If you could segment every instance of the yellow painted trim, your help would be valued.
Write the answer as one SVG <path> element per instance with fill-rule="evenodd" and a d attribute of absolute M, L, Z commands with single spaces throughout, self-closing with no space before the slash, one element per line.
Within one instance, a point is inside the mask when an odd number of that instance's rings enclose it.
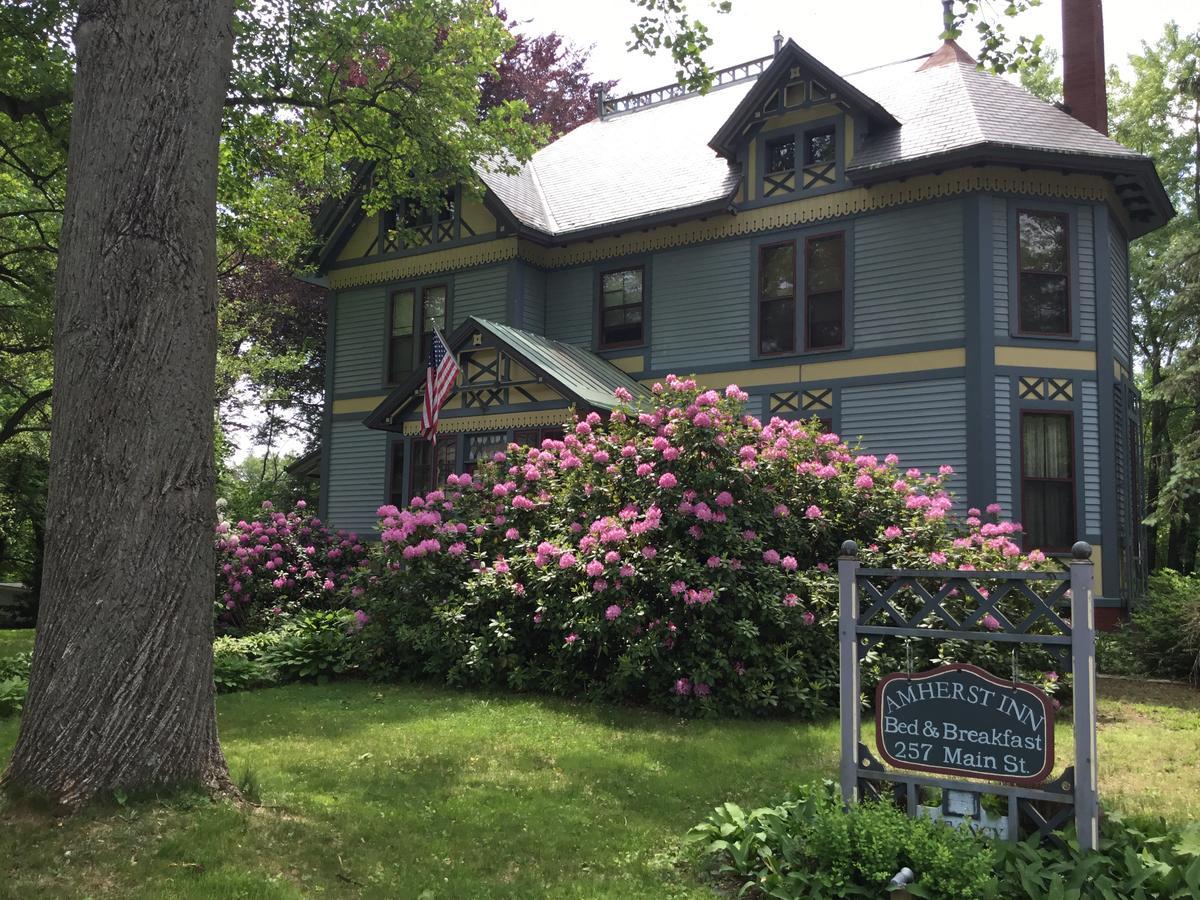
<path fill-rule="evenodd" d="M 564 247 L 548 247 L 521 240 L 518 256 L 545 268 L 556 268 L 724 238 L 747 235 L 847 216 L 853 214 L 973 192 L 1003 192 L 1098 202 L 1107 200 L 1119 207 L 1115 192 L 1104 178 L 1002 167 L 952 169 L 940 175 L 916 176 L 905 181 L 855 188 L 739 211 L 737 215 L 721 214 L 698 220 L 571 244 Z M 747 183 L 753 185 L 758 174 L 752 164 L 747 167 Z"/>
<path fill-rule="evenodd" d="M 814 120 L 828 118 L 842 114 L 842 110 L 830 102 L 823 102 L 816 106 L 789 111 L 764 118 L 763 129 L 768 130 L 806 123 Z M 797 147 L 797 154 L 801 149 Z"/>
<path fill-rule="evenodd" d="M 1064 369 L 1095 372 L 1097 367 L 1096 355 L 1094 351 L 1086 350 L 1067 350 L 1026 347 L 998 346 L 995 350 L 995 366 L 1014 366 L 1034 368 Z"/>
<path fill-rule="evenodd" d="M 378 235 L 378 215 L 366 217 L 360 222 L 338 257 L 339 261 L 361 258 L 368 251 Z"/>
<path fill-rule="evenodd" d="M 864 376 L 883 375 L 962 367 L 966 365 L 966 353 L 964 348 L 947 349 L 804 364 L 801 368 L 801 381 L 805 383 L 813 381 Z"/>
<path fill-rule="evenodd" d="M 502 239 L 416 254 L 350 268 L 332 270 L 329 274 L 330 287 L 335 290 L 452 271 L 476 265 L 507 260 L 517 256 L 517 238 L 512 237 Z"/>
<path fill-rule="evenodd" d="M 384 394 L 379 396 L 364 397 L 334 400 L 332 406 L 332 414 L 336 415 L 346 413 L 363 413 L 373 411 L 385 398 Z"/>
<path fill-rule="evenodd" d="M 519 257 L 545 268 L 558 268 L 607 259 L 835 219 L 849 215 L 974 192 L 1013 193 L 1081 201 L 1104 202 L 1122 218 L 1124 212 L 1112 186 L 1102 177 L 1003 167 L 966 167 L 882 184 L 845 190 L 739 211 L 737 215 L 721 214 L 698 220 L 587 241 L 579 241 L 563 247 L 551 247 L 511 237 L 331 271 L 329 275 L 331 288 L 338 289 L 439 273 Z M 749 155 L 746 184 L 754 185 L 756 176 L 755 155 Z"/>
<path fill-rule="evenodd" d="M 638 355 L 636 356 L 614 358 L 607 360 L 613 365 L 627 373 L 639 373 L 645 369 L 645 359 L 644 355 Z"/>
<path fill-rule="evenodd" d="M 800 365 L 783 366 L 698 374 L 694 376 L 698 383 L 707 388 L 722 389 L 731 383 L 743 388 L 779 384 L 794 384 L 799 382 Z M 656 379 L 648 379 L 645 383 L 653 383 Z"/>
<path fill-rule="evenodd" d="M 483 431 L 549 425 L 564 425 L 572 421 L 572 414 L 569 408 L 513 413 L 501 413 L 439 419 L 438 433 L 454 433 Z M 420 421 L 405 421 L 403 434 L 416 435 L 420 430 Z"/>

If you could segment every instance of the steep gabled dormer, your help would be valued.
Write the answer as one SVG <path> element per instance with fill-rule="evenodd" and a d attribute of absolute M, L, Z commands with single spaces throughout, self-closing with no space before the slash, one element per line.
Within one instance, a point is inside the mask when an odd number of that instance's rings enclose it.
<path fill-rule="evenodd" d="M 886 109 L 790 40 L 780 45 L 773 60 L 708 144 L 717 154 L 740 164 L 744 177 L 737 199 L 739 205 L 749 206 L 791 200 L 844 187 L 845 172 L 862 137 L 873 129 L 896 127 L 897 122 Z"/>

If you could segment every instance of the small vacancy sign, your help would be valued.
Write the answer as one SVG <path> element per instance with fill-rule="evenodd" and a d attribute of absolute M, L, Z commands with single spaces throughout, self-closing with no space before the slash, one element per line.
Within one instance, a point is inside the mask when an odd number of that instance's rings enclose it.
<path fill-rule="evenodd" d="M 883 678 L 877 686 L 875 710 L 877 741 L 880 754 L 889 765 L 899 768 L 986 779 L 1022 785 L 1041 784 L 1051 772 L 1054 760 L 1052 706 L 1046 694 L 1033 685 L 1000 679 L 971 664 L 950 664 L 920 673 L 894 673 Z"/>

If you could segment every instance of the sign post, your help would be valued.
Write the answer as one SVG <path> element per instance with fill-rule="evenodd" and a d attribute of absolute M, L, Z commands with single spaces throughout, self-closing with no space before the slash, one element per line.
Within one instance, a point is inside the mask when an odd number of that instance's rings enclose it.
<path fill-rule="evenodd" d="M 846 803 L 891 792 L 910 814 L 919 814 L 921 786 L 943 791 L 942 817 L 983 822 L 1001 836 L 1019 838 L 1022 825 L 1031 825 L 1045 839 L 1062 843 L 1055 832 L 1074 816 L 1080 849 L 1094 849 L 1099 845 L 1096 758 L 1094 616 L 1092 547 L 1082 541 L 1073 546 L 1069 572 L 868 569 L 859 565 L 855 543 L 846 541 L 839 556 L 840 612 L 841 792 Z M 894 672 L 880 680 L 875 699 L 877 757 L 860 740 L 860 658 L 885 638 L 986 642 L 1012 647 L 1013 669 L 1009 679 L 970 664 L 955 663 L 920 672 Z M 1054 703 L 1039 687 L 1018 681 L 1017 656 L 1022 646 L 1036 647 L 1058 660 L 1055 667 L 1073 671 L 1074 764 L 1054 777 Z M 1007 799 L 1007 815 L 984 814 L 978 798 L 986 793 Z"/>
<path fill-rule="evenodd" d="M 1075 745 L 1075 816 L 1078 842 L 1082 850 L 1096 849 L 1099 845 L 1098 775 L 1097 770 L 1095 633 L 1093 591 L 1094 568 L 1090 558 L 1092 550 L 1086 542 L 1079 541 L 1072 547 L 1071 576 L 1071 624 L 1073 675 L 1073 718 Z"/>

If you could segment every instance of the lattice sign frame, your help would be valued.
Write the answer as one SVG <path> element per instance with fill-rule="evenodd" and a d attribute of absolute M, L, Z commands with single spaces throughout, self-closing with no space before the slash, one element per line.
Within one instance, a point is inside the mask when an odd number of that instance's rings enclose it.
<path fill-rule="evenodd" d="M 946 798 L 966 798 L 966 809 L 951 810 L 948 799 L 942 808 L 947 817 L 980 819 L 980 795 L 999 795 L 1008 801 L 1002 824 L 1011 838 L 1018 838 L 1022 824 L 1033 827 L 1044 840 L 1062 844 L 1055 832 L 1074 816 L 1079 847 L 1092 850 L 1099 845 L 1099 810 L 1096 759 L 1096 677 L 1092 547 L 1083 540 L 1074 545 L 1068 572 L 870 569 L 860 566 L 855 542 L 844 542 L 839 559 L 840 614 L 839 619 L 841 742 L 840 789 L 845 803 L 891 795 L 914 816 L 918 814 L 920 787 L 940 788 Z M 869 652 L 888 637 L 995 642 L 1014 646 L 1034 645 L 1057 655 L 1059 668 L 1072 670 L 1072 707 L 1074 730 L 1074 763 L 1041 784 L 1023 785 L 942 777 L 909 770 L 887 769 L 861 740 L 861 660 Z"/>

